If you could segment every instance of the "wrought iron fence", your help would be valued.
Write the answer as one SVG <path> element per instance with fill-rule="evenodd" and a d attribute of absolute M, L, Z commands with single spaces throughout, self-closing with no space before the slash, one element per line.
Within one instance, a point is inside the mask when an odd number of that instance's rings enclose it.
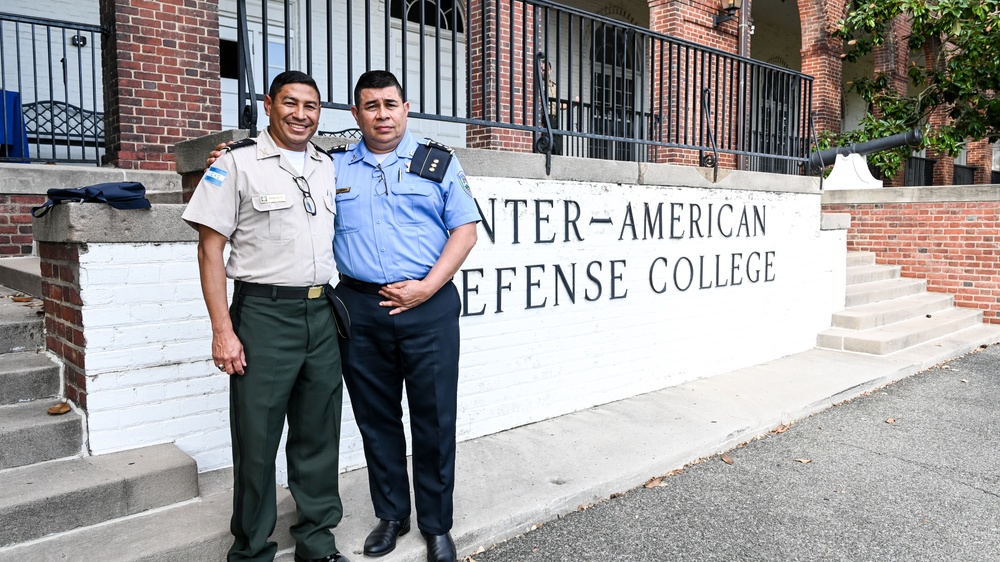
<path fill-rule="evenodd" d="M 398 75 L 411 106 L 411 128 L 422 122 L 448 143 L 462 146 L 502 130 L 516 149 L 530 149 L 550 124 L 560 152 L 571 156 L 638 161 L 673 161 L 711 165 L 722 157 L 729 167 L 798 174 L 809 153 L 812 77 L 783 68 L 658 34 L 650 30 L 544 0 L 471 0 L 464 5 L 454 0 L 352 0 L 302 1 L 236 0 L 239 14 L 240 66 L 239 108 L 249 99 L 261 101 L 273 75 L 282 69 L 301 69 L 318 80 L 326 108 L 335 109 L 324 129 L 348 128 L 353 82 L 367 69 L 387 69 Z M 251 128 L 259 117 L 245 115 L 240 127 Z M 251 56 L 249 46 L 266 45 Z"/>
<path fill-rule="evenodd" d="M 102 29 L 98 26 L 0 13 L 0 90 L 3 94 L 3 103 L 0 109 L 0 161 L 17 162 L 43 161 L 100 163 L 104 142 L 103 104 L 100 51 Z"/>
<path fill-rule="evenodd" d="M 954 165 L 953 185 L 971 185 L 975 183 L 975 173 L 979 168 L 976 166 L 972 166 L 957 164 Z"/>

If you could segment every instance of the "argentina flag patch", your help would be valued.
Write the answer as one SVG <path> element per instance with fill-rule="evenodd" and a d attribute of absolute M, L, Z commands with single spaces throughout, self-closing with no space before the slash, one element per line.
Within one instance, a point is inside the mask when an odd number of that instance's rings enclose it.
<path fill-rule="evenodd" d="M 223 182 L 229 173 L 226 170 L 212 166 L 205 173 L 202 180 L 217 186 L 222 186 Z"/>

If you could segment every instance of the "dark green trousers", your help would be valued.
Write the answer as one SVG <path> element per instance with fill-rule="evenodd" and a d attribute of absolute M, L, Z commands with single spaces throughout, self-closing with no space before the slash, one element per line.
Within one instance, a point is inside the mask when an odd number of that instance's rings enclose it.
<path fill-rule="evenodd" d="M 337 551 L 333 535 L 329 530 L 340 522 L 343 512 L 338 487 L 338 462 L 343 389 L 341 362 L 334 319 L 327 299 L 301 300 L 238 296 L 230 308 L 235 330 L 243 345 L 247 363 L 244 375 L 231 376 L 230 414 L 234 467 L 234 502 L 231 531 L 235 539 L 228 556 L 229 561 L 272 561 L 278 545 L 268 539 L 276 525 L 275 459 L 286 416 L 289 427 L 286 446 L 289 488 L 296 502 L 298 521 L 291 529 L 298 554 L 306 558 L 320 558 Z"/>

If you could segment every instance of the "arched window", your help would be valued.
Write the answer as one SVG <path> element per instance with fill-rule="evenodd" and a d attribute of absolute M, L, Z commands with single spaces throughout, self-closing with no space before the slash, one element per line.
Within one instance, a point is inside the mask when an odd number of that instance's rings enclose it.
<path fill-rule="evenodd" d="M 435 21 L 441 30 L 452 30 L 453 22 L 455 26 L 454 31 L 464 35 L 464 18 L 455 0 L 391 0 L 390 16 L 397 19 L 404 19 L 408 22 L 420 24 L 422 14 L 424 25 L 435 28 Z M 405 11 L 406 17 L 402 17 Z"/>

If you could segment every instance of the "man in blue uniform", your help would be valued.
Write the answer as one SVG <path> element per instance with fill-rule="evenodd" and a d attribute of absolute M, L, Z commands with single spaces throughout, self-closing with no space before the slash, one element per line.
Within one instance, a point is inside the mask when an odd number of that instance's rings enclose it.
<path fill-rule="evenodd" d="M 341 280 L 337 291 L 351 315 L 351 338 L 341 340 L 344 375 L 363 440 L 374 512 L 380 521 L 365 541 L 364 554 L 377 557 L 394 550 L 397 537 L 409 531 L 411 510 L 401 403 L 405 384 L 410 416 L 417 525 L 427 542 L 429 562 L 455 561 L 458 554 L 449 531 L 452 527 L 459 344 L 460 298 L 452 280 L 477 240 L 479 213 L 461 166 L 447 147 L 428 141 L 419 144 L 406 129 L 409 105 L 396 78 L 386 70 L 363 73 L 355 87 L 352 111 L 364 138 L 358 145 L 333 153 L 337 177 L 334 253 Z"/>

